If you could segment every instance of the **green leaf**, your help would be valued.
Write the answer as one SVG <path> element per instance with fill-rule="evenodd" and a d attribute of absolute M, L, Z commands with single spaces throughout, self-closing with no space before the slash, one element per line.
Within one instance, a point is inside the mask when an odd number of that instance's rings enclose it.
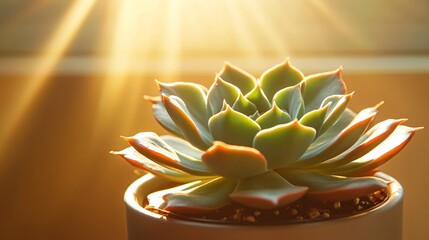
<path fill-rule="evenodd" d="M 213 175 L 207 168 L 200 160 L 196 160 L 191 157 L 185 157 L 179 158 L 175 150 L 171 147 L 162 139 L 156 134 L 152 132 L 143 132 L 139 133 L 132 137 L 124 137 L 125 140 L 141 154 L 153 161 L 167 168 L 174 170 L 179 170 L 194 175 L 204 176 Z"/>
<path fill-rule="evenodd" d="M 328 105 L 330 105 L 330 106 L 326 115 L 326 117 L 321 127 L 320 126 L 319 136 L 326 132 L 329 128 L 333 126 L 343 114 L 345 110 L 346 110 L 349 103 L 353 94 L 352 92 L 351 94 L 343 95 L 333 95 L 328 97 L 324 99 L 321 106 L 322 108 Z"/>
<path fill-rule="evenodd" d="M 279 91 L 274 95 L 273 99 L 276 104 L 282 109 L 286 110 L 293 119 L 297 118 L 299 119 L 303 115 L 305 110 L 304 103 L 303 99 L 301 94 L 300 85 L 295 85 L 283 89 Z"/>
<path fill-rule="evenodd" d="M 199 160 L 197 161 L 201 161 L 201 157 L 204 152 L 197 148 L 193 146 L 188 142 L 182 139 L 172 136 L 166 135 L 160 136 L 160 138 L 169 146 L 176 151 L 176 155 L 177 153 L 180 158 L 180 154 L 186 154 L 189 158 L 193 158 Z"/>
<path fill-rule="evenodd" d="M 290 116 L 277 107 L 278 106 L 274 103 L 272 108 L 257 119 L 256 122 L 260 125 L 261 129 L 265 129 L 278 125 L 287 123 L 291 121 L 292 120 Z"/>
<path fill-rule="evenodd" d="M 273 99 L 273 97 L 279 90 L 298 84 L 304 77 L 303 73 L 296 68 L 291 65 L 288 59 L 287 60 L 269 69 L 262 74 L 260 82 L 261 87 L 269 100 Z"/>
<path fill-rule="evenodd" d="M 169 96 L 162 95 L 162 101 L 169 115 L 174 122 L 181 130 L 183 134 L 190 143 L 196 147 L 203 149 L 207 149 L 211 144 L 213 140 L 208 130 L 205 126 L 201 126 L 198 122 L 193 120 L 190 115 L 185 105 L 181 99 L 174 96 L 167 97 Z"/>
<path fill-rule="evenodd" d="M 340 132 L 346 128 L 352 121 L 355 118 L 356 114 L 351 110 L 347 108 L 346 109 L 334 125 L 333 125 L 329 128 L 321 135 L 317 135 L 315 140 L 310 148 L 312 148 L 328 141 L 340 134 Z"/>
<path fill-rule="evenodd" d="M 245 95 L 246 98 L 254 104 L 257 108 L 259 113 L 263 113 L 269 110 L 271 107 L 270 101 L 267 98 L 265 94 L 262 89 L 258 86 L 255 86 L 250 92 Z"/>
<path fill-rule="evenodd" d="M 234 103 L 232 107 L 234 110 L 242 113 L 248 116 L 250 116 L 254 114 L 257 110 L 256 106 L 250 101 L 244 97 L 242 93 L 240 93 L 237 99 Z"/>
<path fill-rule="evenodd" d="M 301 198 L 307 191 L 308 187 L 301 187 L 293 185 L 273 171 L 269 171 L 263 174 L 244 179 L 239 181 L 235 190 L 230 196 L 233 201 L 237 202 L 249 207 L 264 209 L 271 209 L 289 204 Z"/>
<path fill-rule="evenodd" d="M 401 125 L 397 127 L 391 135 L 385 140 L 371 151 L 365 155 L 358 159 L 354 161 L 337 168 L 324 170 L 327 173 L 340 175 L 347 176 L 358 176 L 366 173 L 375 169 L 383 164 L 389 160 L 404 148 L 408 143 L 417 131 L 423 128 L 413 128 Z"/>
<path fill-rule="evenodd" d="M 213 146 L 206 151 L 202 157 L 203 161 L 212 172 L 229 179 L 241 179 L 261 174 L 267 171 L 267 163 L 265 157 L 257 150 L 253 148 L 240 146 L 230 145 L 220 142 L 215 142 Z"/>
<path fill-rule="evenodd" d="M 351 147 L 352 147 L 365 132 L 373 120 L 377 112 L 376 108 L 369 108 L 360 112 L 346 128 L 338 135 L 325 143 L 312 148 L 310 147 L 306 153 L 302 156 L 295 166 L 309 166 L 317 164 L 325 161 L 342 153 Z"/>
<path fill-rule="evenodd" d="M 209 128 L 214 139 L 220 141 L 230 144 L 235 145 L 248 146 L 252 146 L 252 143 L 255 136 L 260 130 L 259 125 L 254 121 L 245 115 L 241 113 L 235 111 L 227 105 L 226 110 L 220 112 L 209 119 Z"/>
<path fill-rule="evenodd" d="M 179 137 L 184 138 L 184 136 L 181 129 L 176 125 L 169 115 L 163 104 L 161 100 L 161 97 L 153 97 L 145 96 L 145 99 L 151 102 L 152 104 L 152 108 L 153 114 L 157 122 L 165 129 Z"/>
<path fill-rule="evenodd" d="M 262 130 L 256 135 L 253 146 L 260 151 L 266 157 L 268 164 L 268 168 L 271 169 L 283 168 L 296 162 L 304 153 L 313 141 L 316 134 L 316 132 L 313 128 L 307 127 L 301 124 L 296 120 L 289 123 L 276 126 L 268 129 Z"/>
<path fill-rule="evenodd" d="M 323 100 L 327 97 L 333 95 L 339 95 L 346 94 L 346 87 L 344 82 L 341 76 L 342 68 L 335 71 L 317 74 L 311 75 L 306 77 L 302 82 L 301 89 L 305 104 L 305 111 L 308 112 L 313 110 L 319 108 Z"/>
<path fill-rule="evenodd" d="M 319 135 L 319 131 L 323 124 L 327 113 L 329 108 L 331 104 L 330 103 L 325 106 L 321 108 L 311 111 L 305 114 L 299 121 L 301 124 L 315 129 L 317 133 L 317 135 Z"/>
<path fill-rule="evenodd" d="M 207 101 L 207 97 L 204 88 L 200 85 L 193 83 L 180 82 L 170 83 L 162 83 L 157 81 L 157 82 L 161 95 L 172 96 L 176 96 L 182 100 L 185 104 L 190 114 L 193 116 L 194 120 L 198 121 L 202 125 L 206 125 L 208 120 L 207 107 L 206 103 Z"/>
<path fill-rule="evenodd" d="M 207 101 L 207 109 L 210 116 L 214 115 L 221 111 L 224 102 L 228 103 L 229 105 L 233 105 L 239 96 L 240 92 L 239 88 L 225 81 L 217 74 L 215 81 L 212 85 L 208 92 Z"/>
<path fill-rule="evenodd" d="M 245 94 L 249 92 L 257 85 L 256 80 L 252 75 L 245 71 L 227 62 L 226 62 L 223 67 L 220 73 L 219 74 L 222 79 L 238 87 L 243 94 Z"/>
<path fill-rule="evenodd" d="M 176 213 L 182 213 L 197 214 L 210 212 L 223 207 L 230 201 L 229 194 L 231 194 L 236 186 L 236 182 L 222 178 L 217 178 L 210 181 L 204 181 L 199 184 L 190 186 L 186 186 L 184 190 L 179 190 L 175 192 L 171 192 L 164 195 L 163 198 L 165 201 L 164 209 Z"/>
<path fill-rule="evenodd" d="M 132 147 L 130 147 L 118 152 L 111 152 L 112 154 L 123 157 L 127 161 L 132 165 L 136 167 L 144 170 L 168 181 L 183 183 L 197 180 L 205 178 L 200 176 L 191 175 L 187 173 L 180 171 L 173 170 L 165 167 L 147 158 L 141 154 Z"/>
<path fill-rule="evenodd" d="M 306 195 L 306 196 L 312 199 L 322 201 L 337 201 L 350 200 L 356 197 L 364 196 L 380 189 L 387 187 L 387 182 L 377 177 L 366 177 L 350 178 L 338 176 L 333 176 L 315 172 L 295 170 L 296 171 L 284 171 L 280 174 L 293 184 L 297 185 L 310 187 Z"/>

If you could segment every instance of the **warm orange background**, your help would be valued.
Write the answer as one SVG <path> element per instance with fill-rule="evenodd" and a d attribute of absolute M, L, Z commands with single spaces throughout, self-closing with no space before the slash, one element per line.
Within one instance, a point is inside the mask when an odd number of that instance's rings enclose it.
<path fill-rule="evenodd" d="M 119 150 L 127 145 L 118 136 L 123 135 L 131 135 L 140 131 L 151 131 L 162 132 L 151 116 L 149 104 L 139 97 L 130 98 L 125 91 L 112 107 L 112 116 L 97 122 L 97 101 L 102 93 L 103 80 L 97 77 L 89 79 L 85 77 L 56 77 L 33 104 L 19 128 L 2 148 L 7 148 L 3 154 L 0 179 L 1 196 L 0 203 L 0 236 L 7 236 L 1 239 L 124 239 L 126 235 L 124 208 L 122 200 L 124 190 L 136 177 L 132 174 L 133 168 L 124 161 L 107 153 L 111 150 Z M 356 91 L 351 108 L 358 110 L 376 103 L 382 99 L 386 101 L 379 114 L 377 119 L 408 117 L 410 126 L 429 126 L 429 111 L 426 105 L 428 101 L 427 92 L 429 84 L 429 74 L 349 74 L 345 72 L 344 77 L 348 83 L 348 89 Z M 427 129 L 417 133 L 407 148 L 383 167 L 386 172 L 396 177 L 405 187 L 404 228 L 405 239 L 420 239 L 429 232 L 426 225 L 428 195 L 426 182 L 429 166 L 425 152 L 428 136 Z M 0 82 L 1 113 L 7 113 L 13 104 L 15 98 L 19 98 L 22 87 L 26 84 L 26 80 L 9 78 Z M 146 94 L 156 94 L 155 84 L 149 81 L 141 86 L 144 78 L 130 81 L 126 87 L 131 92 L 136 91 L 139 96 Z M 188 76 L 186 80 L 210 82 L 213 76 Z"/>
<path fill-rule="evenodd" d="M 344 67 L 344 78 L 350 91 L 355 92 L 350 106 L 356 111 L 385 100 L 376 120 L 407 117 L 409 126 L 429 126 L 428 90 L 429 86 L 429 6 L 425 1 L 369 0 L 351 4 L 347 1 L 278 1 L 270 0 L 251 4 L 247 1 L 182 1 L 121 1 L 60 1 L 40 0 L 34 1 L 9 0 L 0 2 L 0 239 L 126 239 L 124 204 L 122 200 L 125 189 L 136 177 L 131 166 L 119 158 L 109 155 L 109 151 L 125 148 L 126 144 L 119 136 L 127 136 L 142 131 L 165 133 L 153 119 L 149 103 L 143 99 L 142 95 L 158 95 L 154 79 L 165 81 L 181 80 L 196 82 L 209 86 L 224 60 L 228 60 L 259 76 L 262 70 L 290 55 L 292 63 L 307 75 L 322 70 L 331 71 L 340 65 Z M 405 149 L 382 168 L 401 182 L 405 189 L 404 222 L 404 240 L 425 239 L 429 234 L 427 223 L 429 195 L 427 188 L 429 161 L 425 151 L 429 135 L 427 129 L 419 132 Z"/>

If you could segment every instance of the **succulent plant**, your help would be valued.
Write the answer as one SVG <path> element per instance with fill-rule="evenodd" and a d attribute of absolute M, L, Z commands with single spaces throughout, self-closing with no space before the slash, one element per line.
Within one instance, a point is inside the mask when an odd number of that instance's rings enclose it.
<path fill-rule="evenodd" d="M 148 196 L 149 203 L 161 209 L 179 213 L 201 213 L 215 210 L 232 201 L 251 207 L 263 209 L 275 208 L 286 205 L 306 196 L 321 200 L 343 200 L 364 195 L 388 185 L 387 181 L 374 175 L 377 168 L 396 154 L 407 144 L 418 129 L 401 125 L 406 119 L 387 120 L 372 124 L 380 104 L 355 113 L 347 107 L 354 93 L 348 94 L 342 76 L 342 68 L 335 71 L 305 76 L 287 60 L 263 72 L 259 79 L 237 67 L 226 63 L 208 90 L 199 84 L 183 82 L 169 83 L 157 82 L 161 96 L 145 98 L 151 102 L 155 118 L 163 127 L 176 136 L 159 136 L 152 132 L 139 133 L 132 137 L 123 137 L 132 147 L 113 153 L 124 158 L 133 165 L 166 180 L 177 183 L 174 187 L 153 193 Z"/>

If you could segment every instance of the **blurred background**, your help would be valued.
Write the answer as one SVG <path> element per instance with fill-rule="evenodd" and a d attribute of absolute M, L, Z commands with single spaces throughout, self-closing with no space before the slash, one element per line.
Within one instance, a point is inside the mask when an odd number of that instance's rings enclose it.
<path fill-rule="evenodd" d="M 356 111 L 385 100 L 377 119 L 408 117 L 410 126 L 429 126 L 428 94 L 429 78 L 429 2 L 424 0 L 369 0 L 353 1 L 331 0 L 267 0 L 263 1 L 231 0 L 151 0 L 1 0 L 0 5 L 0 239 L 126 239 L 126 229 L 123 194 L 127 186 L 137 178 L 131 166 L 121 159 L 108 154 L 110 150 L 119 150 L 128 146 L 119 136 L 129 136 L 141 131 L 153 131 L 160 134 L 167 133 L 153 120 L 150 104 L 143 99 L 143 95 L 158 95 L 154 79 L 165 82 L 190 81 L 209 86 L 224 61 L 228 61 L 258 76 L 267 68 L 288 58 L 307 75 L 321 71 L 331 71 L 342 65 L 349 92 L 356 91 L 350 106 Z M 419 132 L 403 151 L 381 169 L 401 181 L 405 189 L 404 222 L 404 240 L 424 239 L 429 235 L 427 224 L 429 194 L 427 190 L 428 156 L 424 153 L 429 137 L 427 129 Z"/>

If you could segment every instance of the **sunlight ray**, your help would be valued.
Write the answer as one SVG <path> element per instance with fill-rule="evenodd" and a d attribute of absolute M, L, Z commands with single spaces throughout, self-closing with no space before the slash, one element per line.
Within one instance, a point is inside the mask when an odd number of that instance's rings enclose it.
<path fill-rule="evenodd" d="M 144 74 L 144 60 L 139 54 L 145 51 L 151 36 L 150 29 L 150 24 L 142 28 L 141 23 L 149 24 L 153 20 L 152 5 L 149 0 L 138 1 L 128 0 L 121 1 L 111 0 L 109 3 L 108 15 L 106 17 L 106 21 L 111 28 L 100 39 L 104 40 L 107 39 L 109 47 L 107 54 L 106 72 L 103 81 L 100 86 L 101 88 L 97 101 L 98 102 L 90 141 L 95 144 L 99 142 L 101 133 L 113 125 L 114 121 L 118 121 L 116 115 L 120 112 L 124 105 L 124 99 L 138 99 L 142 84 L 141 76 Z M 121 126 L 125 126 L 131 122 L 136 111 L 137 105 L 143 103 L 139 101 L 126 102 L 128 110 L 121 115 Z"/>
<path fill-rule="evenodd" d="M 323 16 L 324 16 L 336 27 L 343 33 L 347 36 L 349 40 L 353 42 L 359 46 L 364 46 L 368 45 L 368 40 L 363 37 L 364 35 L 357 32 L 356 28 L 354 28 L 350 26 L 334 12 L 334 10 L 327 5 L 324 1 L 318 0 L 310 0 L 310 4 L 313 4 Z"/>
<path fill-rule="evenodd" d="M 50 74 L 52 74 L 56 65 L 61 58 L 90 12 L 96 1 L 97 0 L 88 0 L 86 1 L 75 1 L 64 15 L 53 35 L 48 40 L 42 53 L 38 58 L 40 63 L 36 66 L 35 65 L 34 73 L 28 80 L 27 86 L 22 90 L 21 97 L 15 104 L 13 112 L 5 120 L 1 127 L 2 127 L 0 138 L 0 155 L 5 148 L 7 139 L 16 131 L 18 126 L 24 119 L 26 114 L 35 100 L 43 89 L 43 87 L 47 85 Z"/>
<path fill-rule="evenodd" d="M 242 1 L 242 4 L 247 11 L 249 16 L 253 16 L 247 19 L 248 21 L 252 21 L 255 26 L 258 28 L 253 31 L 255 36 L 259 34 L 264 36 L 263 40 L 268 41 L 270 45 L 274 48 L 277 54 L 284 56 L 288 56 L 287 44 L 281 36 L 280 32 L 276 31 L 275 27 L 275 23 L 273 21 L 274 18 L 269 15 L 271 11 L 270 9 L 262 9 L 267 5 L 258 4 L 258 2 L 246 1 Z M 263 45 L 259 45 L 258 48 L 264 47 Z"/>
<path fill-rule="evenodd" d="M 162 56 L 164 67 L 168 72 L 164 71 L 160 77 L 164 80 L 161 81 L 177 81 L 179 76 L 177 75 L 180 71 L 182 44 L 181 28 L 182 28 L 182 3 L 178 1 L 174 0 L 165 1 L 166 6 L 163 7 L 166 9 L 163 30 L 164 28 L 164 33 L 162 41 Z"/>
<path fill-rule="evenodd" d="M 135 35 L 135 32 L 133 31 L 137 15 L 131 0 L 127 0 L 123 1 L 109 1 L 110 12 L 108 21 L 112 27 L 110 31 L 103 37 L 100 39 L 110 39 L 109 43 L 110 47 L 107 58 L 107 70 L 98 103 L 98 107 L 96 116 L 94 133 L 96 133 L 103 127 L 104 119 L 110 119 L 111 115 L 115 109 L 115 104 L 123 92 L 123 88 L 127 80 L 128 74 L 131 67 Z"/>
<path fill-rule="evenodd" d="M 240 48 L 241 46 L 243 52 L 246 52 L 246 58 L 251 58 L 255 59 L 261 54 L 260 49 L 256 40 L 258 36 L 252 33 L 252 27 L 246 21 L 246 17 L 240 9 L 242 7 L 239 2 L 231 1 L 226 1 L 227 7 L 226 9 L 228 13 L 226 17 L 231 20 L 231 24 L 233 24 L 234 28 L 234 33 L 240 43 Z"/>

